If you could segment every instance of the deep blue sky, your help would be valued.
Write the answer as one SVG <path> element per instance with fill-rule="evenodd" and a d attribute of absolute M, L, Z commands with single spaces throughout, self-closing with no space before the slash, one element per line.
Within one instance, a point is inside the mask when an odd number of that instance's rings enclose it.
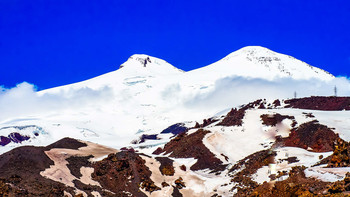
<path fill-rule="evenodd" d="M 248 1 L 220 0 L 205 1 L 135 0 L 0 0 L 0 85 L 11 87 L 18 83 L 25 81 L 35 84 L 41 89 L 77 82 L 115 70 L 132 54 L 143 53 L 164 59 L 175 66 L 184 70 L 190 70 L 207 65 L 244 46 L 253 45 L 265 46 L 275 51 L 291 55 L 312 65 L 326 70 L 335 75 L 350 75 L 350 2 L 346 0 L 299 0 L 252 0 Z"/>

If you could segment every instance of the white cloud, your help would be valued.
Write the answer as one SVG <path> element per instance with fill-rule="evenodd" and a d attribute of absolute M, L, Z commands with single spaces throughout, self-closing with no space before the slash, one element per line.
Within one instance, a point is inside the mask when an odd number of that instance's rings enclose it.
<path fill-rule="evenodd" d="M 270 100 L 288 98 L 294 97 L 294 92 L 297 92 L 297 97 L 304 97 L 313 95 L 330 96 L 334 96 L 334 86 L 336 86 L 338 96 L 350 96 L 350 81 L 344 77 L 338 77 L 331 81 L 326 82 L 314 79 L 312 80 L 304 80 L 280 79 L 271 81 L 260 79 L 251 79 L 240 77 L 228 77 L 216 81 L 214 85 L 206 89 L 193 91 L 193 89 L 184 87 L 179 83 L 165 85 L 160 88 L 156 88 L 147 93 L 147 91 L 140 97 L 130 93 L 125 95 L 125 90 L 114 93 L 111 88 L 106 87 L 96 90 L 88 88 L 72 89 L 66 88 L 64 92 L 49 93 L 37 92 L 34 85 L 24 82 L 11 89 L 6 89 L 0 86 L 0 121 L 13 118 L 18 118 L 34 116 L 39 114 L 44 115 L 52 113 L 59 113 L 63 114 L 66 109 L 75 112 L 87 112 L 84 110 L 93 108 L 98 110 L 102 107 L 109 109 L 113 106 L 120 111 L 130 113 L 150 113 L 149 109 L 142 108 L 140 104 L 149 103 L 156 105 L 154 113 L 164 113 L 164 110 L 173 113 L 177 110 L 181 112 L 186 111 L 189 113 L 212 115 L 222 110 L 251 102 L 257 99 L 261 99 L 265 98 Z M 186 114 L 190 117 L 192 114 Z M 111 102 L 113 98 L 115 102 Z"/>
<path fill-rule="evenodd" d="M 26 82 L 22 83 L 13 88 L 9 89 L 1 87 L 0 90 L 0 121 L 2 120 L 19 116 L 32 115 L 43 113 L 68 109 L 74 110 L 79 108 L 88 106 L 96 102 L 103 101 L 107 100 L 113 97 L 112 91 L 107 87 L 97 90 L 93 90 L 89 88 L 84 88 L 77 90 L 70 90 L 64 94 L 38 94 L 35 86 Z"/>
<path fill-rule="evenodd" d="M 241 77 L 228 77 L 217 81 L 216 80 L 215 86 L 212 91 L 202 94 L 197 95 L 185 102 L 185 106 L 192 108 L 202 109 L 201 108 L 223 109 L 233 107 L 260 99 L 266 99 L 271 100 L 278 99 L 293 98 L 296 91 L 297 97 L 318 96 L 334 96 L 334 87 L 337 86 L 337 96 L 350 96 L 350 81 L 344 77 L 339 77 L 327 82 L 315 79 L 309 80 L 299 80 L 287 79 L 287 78 L 270 81 L 259 79 L 249 79 Z"/>

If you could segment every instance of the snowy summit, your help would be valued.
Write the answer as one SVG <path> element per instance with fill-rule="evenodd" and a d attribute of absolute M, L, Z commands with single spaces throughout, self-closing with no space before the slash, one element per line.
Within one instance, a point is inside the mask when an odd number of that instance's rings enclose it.
<path fill-rule="evenodd" d="M 303 80 L 311 79 L 330 80 L 334 78 L 333 75 L 321 69 L 312 66 L 306 63 L 287 55 L 281 54 L 260 46 L 249 46 L 240 49 L 228 55 L 224 58 L 204 68 L 200 68 L 198 72 L 206 72 L 215 71 L 220 74 L 227 73 L 226 75 L 234 75 L 244 77 L 257 78 L 261 78 L 269 80 L 273 80 L 277 78 L 290 78 L 300 80 L 305 79 Z"/>
<path fill-rule="evenodd" d="M 36 92 L 30 89 L 31 85 L 24 83 L 9 91 L 0 98 L 0 188 L 0 194 L 23 196 L 44 196 L 48 194 L 55 196 L 161 196 L 183 196 L 187 197 L 218 196 L 258 196 L 254 194 L 278 197 L 288 193 L 309 196 L 345 191 L 350 192 L 349 184 L 350 130 L 348 124 L 350 117 L 350 97 L 326 96 L 307 96 L 338 94 L 335 85 L 340 84 L 340 93 L 350 92 L 348 83 L 322 70 L 289 56 L 261 47 L 252 46 L 243 48 L 208 66 L 187 72 L 180 70 L 163 60 L 147 55 L 136 54 L 127 59 L 118 70 L 81 82 Z"/>

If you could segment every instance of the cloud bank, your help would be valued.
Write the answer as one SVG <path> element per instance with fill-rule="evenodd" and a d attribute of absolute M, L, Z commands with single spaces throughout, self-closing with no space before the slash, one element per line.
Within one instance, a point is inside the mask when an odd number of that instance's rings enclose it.
<path fill-rule="evenodd" d="M 0 86 L 0 121 L 19 116 L 34 115 L 42 113 L 54 112 L 58 112 L 65 109 L 76 110 L 90 105 L 97 102 L 105 101 L 113 97 L 112 91 L 106 87 L 99 90 L 93 90 L 89 88 L 84 88 L 76 90 L 70 90 L 64 94 L 39 94 L 36 89 L 35 86 L 26 82 L 23 82 L 15 87 L 8 89 Z"/>
<path fill-rule="evenodd" d="M 321 81 L 316 79 L 308 80 L 295 80 L 287 78 L 283 78 L 272 81 L 261 79 L 251 79 L 240 77 L 228 77 L 216 81 L 214 88 L 209 92 L 196 95 L 189 99 L 184 103 L 186 107 L 200 109 L 202 108 L 224 109 L 233 107 L 260 99 L 269 99 L 267 100 L 281 99 L 294 98 L 294 93 L 296 93 L 297 97 L 320 96 L 334 96 L 334 89 L 336 86 L 337 92 L 337 96 L 350 96 L 350 81 L 344 77 L 337 77 L 330 81 Z"/>
<path fill-rule="evenodd" d="M 350 81 L 344 77 L 338 77 L 330 81 L 322 81 L 314 79 L 310 80 L 296 80 L 285 78 L 278 79 L 271 81 L 260 79 L 252 79 L 240 77 L 228 77 L 216 81 L 214 85 L 204 91 L 200 90 L 197 92 L 182 87 L 181 82 L 174 84 L 169 84 L 160 89 L 156 89 L 151 92 L 146 93 L 142 96 L 158 105 L 155 112 L 159 113 L 168 112 L 175 113 L 175 110 L 186 111 L 201 114 L 212 115 L 222 110 L 251 102 L 257 99 L 266 99 L 270 100 L 279 99 L 293 98 L 296 91 L 297 97 L 318 96 L 334 96 L 334 87 L 337 87 L 337 96 L 350 96 Z M 122 92 L 116 93 L 111 88 L 106 87 L 96 90 L 88 88 L 72 89 L 67 89 L 63 92 L 49 93 L 37 92 L 34 85 L 24 82 L 15 87 L 8 89 L 0 87 L 0 121 L 15 118 L 28 117 L 42 114 L 59 113 L 63 113 L 67 110 L 80 112 L 90 108 L 97 109 L 102 106 L 107 108 L 112 107 L 118 104 L 120 109 L 128 112 L 133 112 L 133 110 L 146 110 L 139 107 L 144 100 L 134 99 L 132 95 L 127 96 L 126 100 L 121 103 L 110 103 L 117 95 L 120 99 L 124 96 Z"/>

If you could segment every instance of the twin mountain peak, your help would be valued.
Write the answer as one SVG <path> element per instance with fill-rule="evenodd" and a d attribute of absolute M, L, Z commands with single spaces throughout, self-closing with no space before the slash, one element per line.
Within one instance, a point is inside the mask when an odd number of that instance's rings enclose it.
<path fill-rule="evenodd" d="M 233 52 L 217 62 L 201 68 L 186 72 L 193 73 L 207 74 L 209 75 L 221 73 L 227 75 L 252 78 L 261 78 L 271 80 L 278 78 L 290 78 L 298 80 L 318 79 L 327 81 L 331 80 L 335 77 L 326 71 L 310 65 L 293 57 L 272 51 L 264 47 L 256 46 L 248 46 Z M 184 71 L 178 69 L 164 60 L 144 54 L 134 54 L 125 62 L 120 66 L 120 70 L 127 69 L 129 70 L 138 69 L 148 70 L 148 72 L 152 72 L 154 70 L 173 73 L 184 73 Z"/>

